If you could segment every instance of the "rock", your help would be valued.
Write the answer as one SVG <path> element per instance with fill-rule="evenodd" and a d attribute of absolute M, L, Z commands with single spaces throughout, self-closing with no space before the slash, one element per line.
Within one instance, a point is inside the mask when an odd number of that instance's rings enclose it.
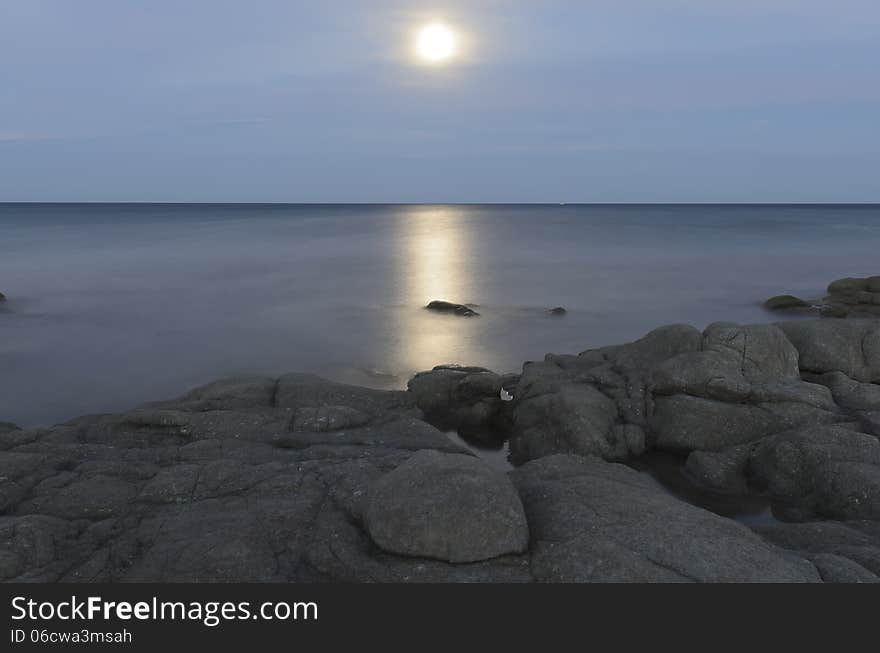
<path fill-rule="evenodd" d="M 567 310 L 563 307 L 559 306 L 560 307 L 555 307 L 548 310 L 548 314 L 552 316 L 563 316 L 567 314 Z"/>
<path fill-rule="evenodd" d="M 778 325 L 798 352 L 798 364 L 801 371 L 816 374 L 840 372 L 857 381 L 880 383 L 880 321 L 870 320 L 849 320 L 843 321 L 805 320 L 801 321 L 782 323 Z"/>
<path fill-rule="evenodd" d="M 825 304 L 820 309 L 820 315 L 829 318 L 845 318 L 849 316 L 850 310 L 843 306 L 835 304 Z"/>
<path fill-rule="evenodd" d="M 839 582 L 845 578 L 845 582 L 875 582 L 880 572 L 880 523 L 863 521 L 851 522 L 822 521 L 811 523 L 778 523 L 773 525 L 756 527 L 755 531 L 767 541 L 813 560 L 826 582 Z"/>
<path fill-rule="evenodd" d="M 836 406 L 825 388 L 801 381 L 798 366 L 798 353 L 780 329 L 772 325 L 741 326 L 720 323 L 711 325 L 705 330 L 701 349 L 677 355 L 657 366 L 652 374 L 653 410 L 649 423 L 653 444 L 658 448 L 671 451 L 716 450 L 756 440 L 800 424 L 833 422 L 837 419 Z"/>
<path fill-rule="evenodd" d="M 501 390 L 506 384 L 508 388 L 515 384 L 514 378 L 505 378 L 485 368 L 444 365 L 416 375 L 408 382 L 408 393 L 424 414 L 426 420 L 445 430 L 457 430 L 465 435 L 483 436 L 490 439 L 492 432 L 506 430 L 507 410 L 501 399 Z"/>
<path fill-rule="evenodd" d="M 464 317 L 470 317 L 479 316 L 479 314 L 467 305 L 452 303 L 447 301 L 437 300 L 433 300 L 427 304 L 426 309 L 437 312 L 448 313 Z"/>
<path fill-rule="evenodd" d="M 0 293 L 0 302 L 5 302 L 7 299 L 5 295 L 1 292 Z"/>
<path fill-rule="evenodd" d="M 834 400 L 840 407 L 852 411 L 871 411 L 880 410 L 880 385 L 871 383 L 861 383 L 850 378 L 841 372 L 830 372 L 825 374 L 817 375 L 811 378 L 816 383 L 828 387 L 832 394 Z"/>
<path fill-rule="evenodd" d="M 437 581 L 531 581 L 527 557 L 513 555 L 496 562 L 455 565 L 446 562 L 397 556 L 379 551 L 362 525 L 364 498 L 372 482 L 396 468 L 416 452 L 427 449 L 460 454 L 466 450 L 414 415 L 419 413 L 406 393 L 378 391 L 332 383 L 309 375 L 286 375 L 280 379 L 223 381 L 202 387 L 176 400 L 155 403 L 123 414 L 82 418 L 47 429 L 3 428 L 0 444 L 0 580 L 39 581 L 232 581 L 279 582 L 332 580 Z"/>
<path fill-rule="evenodd" d="M 834 554 L 817 554 L 809 557 L 809 558 L 817 568 L 824 582 L 829 583 L 880 583 L 880 578 L 859 564 L 847 558 Z"/>
<path fill-rule="evenodd" d="M 816 568 L 808 561 L 765 542 L 743 525 L 682 502 L 662 492 L 647 478 L 624 466 L 571 455 L 554 455 L 530 462 L 511 473 L 522 499 L 532 536 L 532 572 L 538 581 L 568 582 L 814 582 L 820 579 Z"/>
<path fill-rule="evenodd" d="M 790 519 L 799 520 L 818 518 L 845 520 L 852 519 L 880 519 L 880 442 L 876 437 L 837 427 L 811 427 L 779 434 L 758 443 L 750 457 L 748 468 L 752 485 L 794 505 L 784 513 Z"/>
<path fill-rule="evenodd" d="M 770 310 L 781 310 L 803 308 L 810 308 L 811 304 L 797 297 L 790 295 L 779 295 L 770 298 L 764 302 L 764 307 Z"/>
<path fill-rule="evenodd" d="M 855 293 L 868 290 L 868 280 L 859 278 L 845 278 L 831 282 L 827 289 L 828 295 L 854 295 Z"/>
<path fill-rule="evenodd" d="M 507 554 L 523 553 L 528 546 L 528 528 L 520 499 L 506 476 L 492 470 L 481 460 L 468 456 L 424 451 L 416 454 L 393 471 L 381 477 L 370 486 L 365 522 L 371 538 L 381 548 L 391 553 L 437 559 L 455 563 L 480 561 Z"/>
<path fill-rule="evenodd" d="M 548 354 L 543 361 L 525 364 L 521 375 L 498 375 L 484 368 L 443 366 L 414 377 L 407 391 L 383 391 L 330 382 L 308 374 L 227 379 L 200 387 L 175 400 L 155 402 L 115 415 L 86 416 L 46 429 L 23 429 L 0 423 L 0 580 L 38 582 L 89 581 L 357 581 L 768 580 L 868 581 L 880 566 L 880 322 L 815 320 L 771 325 L 713 324 L 702 332 L 683 324 L 663 327 L 634 342 L 567 355 Z M 631 459 L 652 448 L 689 453 L 685 473 L 712 490 L 768 496 L 777 515 L 789 520 L 850 520 L 844 525 L 823 521 L 829 530 L 751 532 L 746 527 L 673 498 L 647 476 L 584 454 L 615 460 Z M 435 426 L 510 433 L 510 452 L 518 462 L 537 458 L 508 475 L 496 472 Z M 875 293 L 873 279 L 856 293 Z"/>
<path fill-rule="evenodd" d="M 695 480 L 702 486 L 718 491 L 733 494 L 744 494 L 748 492 L 748 481 L 746 477 L 746 470 L 752 451 L 752 445 L 747 444 L 726 449 L 720 452 L 704 451 L 693 451 L 686 459 L 685 469 L 689 477 Z"/>
<path fill-rule="evenodd" d="M 781 504 L 773 511 L 791 521 L 820 519 L 867 519 L 880 520 L 880 442 L 876 437 L 854 431 L 848 428 L 815 426 L 796 429 L 765 438 L 751 445 L 732 448 L 715 454 L 696 452 L 689 456 L 686 466 L 689 473 L 700 482 L 716 490 L 741 492 L 745 486 L 768 495 Z"/>
<path fill-rule="evenodd" d="M 547 356 L 545 361 L 525 365 L 514 396 L 510 445 L 511 457 L 521 462 L 556 453 L 574 453 L 584 455 L 596 455 L 609 460 L 621 460 L 644 453 L 646 445 L 645 429 L 650 400 L 647 388 L 649 375 L 656 365 L 676 354 L 697 349 L 700 345 L 700 332 L 688 326 L 675 325 L 658 329 L 633 343 L 583 352 L 577 356 Z"/>
<path fill-rule="evenodd" d="M 832 282 L 828 287 L 828 295 L 825 299 L 826 306 L 821 313 L 826 317 L 845 317 L 849 315 L 880 315 L 880 276 L 865 278 L 846 278 Z"/>

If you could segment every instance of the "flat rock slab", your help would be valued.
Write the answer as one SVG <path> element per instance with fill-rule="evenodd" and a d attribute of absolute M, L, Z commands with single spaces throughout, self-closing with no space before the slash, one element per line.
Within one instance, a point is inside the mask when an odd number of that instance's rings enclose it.
<path fill-rule="evenodd" d="M 532 574 L 540 581 L 571 582 L 815 582 L 821 580 L 816 567 L 808 561 L 767 543 L 743 525 L 680 501 L 664 493 L 651 481 L 629 468 L 597 459 L 568 455 L 555 455 L 528 463 L 511 474 L 523 500 L 531 531 L 532 543 Z"/>
<path fill-rule="evenodd" d="M 491 469 L 486 463 L 472 456 L 426 451 L 420 451 L 394 470 L 380 478 L 370 487 L 365 523 L 371 537 L 382 550 L 397 554 L 433 558 L 455 563 L 480 561 L 507 554 L 523 553 L 528 545 L 528 527 L 520 499 L 508 477 Z"/>

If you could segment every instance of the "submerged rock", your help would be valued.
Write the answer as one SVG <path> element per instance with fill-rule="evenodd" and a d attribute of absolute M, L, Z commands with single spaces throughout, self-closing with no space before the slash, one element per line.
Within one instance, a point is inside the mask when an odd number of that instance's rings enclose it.
<path fill-rule="evenodd" d="M 563 316 L 567 314 L 567 310 L 563 307 L 559 306 L 560 307 L 555 307 L 548 310 L 548 314 L 552 316 Z"/>
<path fill-rule="evenodd" d="M 371 484 L 365 518 L 365 524 L 373 540 L 383 549 L 392 553 L 438 559 L 454 563 L 473 562 L 526 551 L 528 543 L 528 528 L 520 499 L 507 476 L 491 469 L 481 460 L 471 456 L 423 451 Z"/>
<path fill-rule="evenodd" d="M 440 300 L 435 300 L 428 303 L 425 308 L 432 311 L 444 313 L 450 313 L 458 316 L 469 317 L 479 316 L 479 314 L 470 307 L 463 304 L 458 304 Z"/>
<path fill-rule="evenodd" d="M 1 292 L 0 293 L 0 302 L 5 302 L 7 299 L 5 295 Z"/>

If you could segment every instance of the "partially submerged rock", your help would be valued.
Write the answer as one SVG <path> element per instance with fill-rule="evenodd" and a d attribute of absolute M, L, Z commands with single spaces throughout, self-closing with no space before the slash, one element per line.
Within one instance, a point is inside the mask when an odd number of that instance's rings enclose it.
<path fill-rule="evenodd" d="M 784 310 L 810 308 L 811 304 L 808 302 L 792 295 L 779 295 L 770 298 L 764 302 L 764 307 L 770 310 Z"/>
<path fill-rule="evenodd" d="M 454 563 L 473 562 L 526 551 L 528 543 L 528 528 L 520 499 L 507 476 L 493 470 L 481 460 L 471 456 L 421 451 L 391 472 L 381 477 L 370 486 L 365 523 L 372 539 L 383 549 L 392 553 L 438 559 Z"/>
<path fill-rule="evenodd" d="M 563 316 L 567 314 L 567 310 L 564 307 L 558 306 L 548 310 L 548 314 L 552 316 Z"/>
<path fill-rule="evenodd" d="M 464 317 L 470 317 L 479 316 L 479 314 L 467 305 L 454 303 L 441 300 L 433 300 L 427 304 L 425 308 L 432 311 L 452 314 Z"/>
<path fill-rule="evenodd" d="M 810 301 L 805 301 L 790 295 L 781 295 L 768 299 L 763 305 L 770 310 L 800 310 L 831 318 L 862 317 L 880 316 L 880 275 L 866 278 L 845 278 L 834 281 L 827 287 L 827 295 L 823 298 Z"/>

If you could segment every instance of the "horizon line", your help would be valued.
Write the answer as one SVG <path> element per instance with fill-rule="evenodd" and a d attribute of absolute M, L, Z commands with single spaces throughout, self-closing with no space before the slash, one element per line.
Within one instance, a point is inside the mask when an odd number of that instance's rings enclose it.
<path fill-rule="evenodd" d="M 880 201 L 784 201 L 747 202 L 735 201 L 573 201 L 567 202 L 535 201 L 531 202 L 471 201 L 368 201 L 364 202 L 352 201 L 314 201 L 310 202 L 296 201 L 224 201 L 160 200 L 0 200 L 0 205 L 68 205 L 72 204 L 95 205 L 211 205 L 296 206 L 879 206 Z"/>

